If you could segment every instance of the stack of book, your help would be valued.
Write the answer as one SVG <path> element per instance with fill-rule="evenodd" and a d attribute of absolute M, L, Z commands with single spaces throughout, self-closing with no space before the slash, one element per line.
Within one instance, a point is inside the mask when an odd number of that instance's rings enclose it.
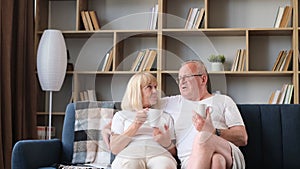
<path fill-rule="evenodd" d="M 86 90 L 82 91 L 79 93 L 80 99 L 80 101 L 97 101 L 97 99 L 95 90 Z"/>
<path fill-rule="evenodd" d="M 245 65 L 246 55 L 246 49 L 238 49 L 237 52 L 236 56 L 233 62 L 231 69 L 231 71 L 243 71 L 245 66 L 243 65 Z"/>
<path fill-rule="evenodd" d="M 50 127 L 46 126 L 37 126 L 37 133 L 38 139 L 42 139 L 43 140 L 48 139 L 48 132 L 49 134 L 48 128 Z M 54 138 L 55 136 L 55 127 L 51 127 L 51 132 L 50 130 L 51 134 L 51 138 Z"/>
<path fill-rule="evenodd" d="M 269 104 L 289 104 L 291 103 L 291 99 L 293 94 L 293 90 L 294 86 L 291 84 L 284 84 L 281 89 L 282 90 L 276 90 L 273 92 L 272 93 L 269 99 Z"/>
<path fill-rule="evenodd" d="M 157 25 L 158 11 L 158 4 L 155 5 L 155 6 L 151 8 L 151 12 L 149 26 L 147 27 L 151 30 L 155 30 Z"/>
<path fill-rule="evenodd" d="M 84 27 L 86 31 L 89 31 L 100 30 L 100 27 L 97 16 L 95 11 L 81 11 L 81 16 Z"/>
<path fill-rule="evenodd" d="M 189 11 L 188 15 L 186 20 L 185 29 L 196 29 L 201 28 L 201 26 L 203 22 L 204 18 L 205 10 L 204 8 L 198 9 L 200 8 L 190 8 Z"/>
<path fill-rule="evenodd" d="M 278 55 L 276 60 L 273 66 L 272 71 L 287 71 L 290 66 L 291 66 L 291 62 L 293 53 L 293 51 L 291 48 L 288 53 L 287 50 L 281 50 Z"/>
<path fill-rule="evenodd" d="M 102 70 L 101 68 L 102 71 L 107 71 L 111 70 L 113 57 L 113 50 L 111 49 L 110 51 L 106 53 L 102 66 Z"/>
<path fill-rule="evenodd" d="M 132 65 L 131 70 L 132 71 L 150 71 L 152 67 L 157 55 L 157 51 L 153 49 L 147 49 L 139 51 L 137 56 L 135 60 Z"/>
<path fill-rule="evenodd" d="M 292 6 L 280 6 L 278 9 L 277 15 L 275 20 L 274 27 L 275 28 L 284 28 L 288 27 L 289 23 L 291 22 L 292 12 Z"/>

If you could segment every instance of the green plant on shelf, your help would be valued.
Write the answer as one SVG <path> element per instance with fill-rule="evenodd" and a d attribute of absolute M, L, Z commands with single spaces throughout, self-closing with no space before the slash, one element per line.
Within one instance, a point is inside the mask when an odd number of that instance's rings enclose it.
<path fill-rule="evenodd" d="M 224 64 L 226 59 L 224 55 L 210 55 L 208 59 L 209 62 L 219 62 L 223 64 Z"/>

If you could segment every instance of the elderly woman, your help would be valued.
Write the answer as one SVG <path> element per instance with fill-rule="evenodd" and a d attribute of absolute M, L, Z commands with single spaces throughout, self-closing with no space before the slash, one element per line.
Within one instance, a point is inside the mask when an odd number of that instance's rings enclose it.
<path fill-rule="evenodd" d="M 152 74 L 143 72 L 133 75 L 130 79 L 121 104 L 122 110 L 116 113 L 113 118 L 111 129 L 112 134 L 110 144 L 111 152 L 117 155 L 112 164 L 112 169 L 175 169 L 177 165 L 176 161 L 173 157 L 176 153 L 176 149 L 173 142 L 175 141 L 173 120 L 168 114 L 164 113 L 161 114 L 159 120 L 159 125 L 155 127 L 151 127 L 149 121 L 147 119 L 149 111 L 159 104 L 159 99 L 157 89 L 156 90 L 157 84 L 156 78 Z"/>

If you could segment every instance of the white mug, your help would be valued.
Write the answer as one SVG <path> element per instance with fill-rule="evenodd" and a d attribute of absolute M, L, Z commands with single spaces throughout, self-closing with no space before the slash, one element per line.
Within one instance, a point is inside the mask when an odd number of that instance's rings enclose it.
<path fill-rule="evenodd" d="M 206 110 L 208 106 L 205 104 L 197 104 L 196 110 L 195 110 L 201 117 L 206 118 Z"/>
<path fill-rule="evenodd" d="M 147 115 L 147 123 L 152 127 L 159 127 L 161 115 L 162 115 L 163 111 L 158 109 L 149 109 L 147 113 L 148 117 Z"/>

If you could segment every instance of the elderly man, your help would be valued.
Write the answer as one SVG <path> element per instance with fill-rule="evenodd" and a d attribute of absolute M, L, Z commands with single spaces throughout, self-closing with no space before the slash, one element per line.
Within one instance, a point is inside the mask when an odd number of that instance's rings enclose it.
<path fill-rule="evenodd" d="M 205 65 L 200 61 L 190 61 L 183 63 L 179 71 L 178 82 L 181 95 L 174 96 L 163 98 L 162 108 L 173 117 L 175 125 L 176 139 L 176 145 L 178 152 L 178 156 L 181 162 L 182 168 L 197 169 L 228 168 L 235 168 L 240 169 L 245 168 L 245 164 L 243 155 L 237 146 L 246 146 L 248 137 L 245 128 L 243 120 L 237 107 L 233 100 L 229 97 L 225 95 L 212 95 L 208 90 L 208 74 Z M 206 117 L 203 117 L 195 112 L 196 108 L 198 104 L 204 104 L 208 107 L 206 110 Z"/>

